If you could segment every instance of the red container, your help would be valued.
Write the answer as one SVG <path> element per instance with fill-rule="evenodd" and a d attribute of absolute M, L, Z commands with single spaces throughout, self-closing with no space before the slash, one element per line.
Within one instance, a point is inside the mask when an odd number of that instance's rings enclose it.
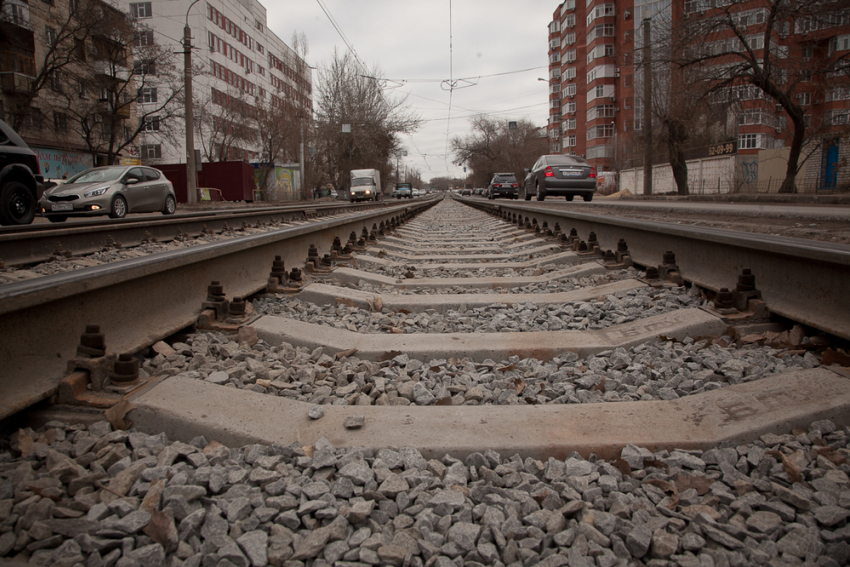
<path fill-rule="evenodd" d="M 198 188 L 214 188 L 220 190 L 222 199 L 226 201 L 238 201 L 253 202 L 256 188 L 254 176 L 255 168 L 246 162 L 237 161 L 203 163 L 202 171 L 198 172 Z M 154 166 L 162 171 L 173 184 L 178 203 L 187 203 L 186 164 L 165 164 Z"/>

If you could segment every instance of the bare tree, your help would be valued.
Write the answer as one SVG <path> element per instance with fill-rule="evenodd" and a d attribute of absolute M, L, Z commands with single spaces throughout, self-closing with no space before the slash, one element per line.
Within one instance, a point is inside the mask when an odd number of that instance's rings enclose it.
<path fill-rule="evenodd" d="M 77 92 L 66 92 L 68 112 L 72 119 L 70 125 L 82 139 L 93 156 L 103 156 L 107 164 L 113 164 L 128 147 L 135 144 L 142 132 L 158 132 L 160 136 L 168 138 L 178 129 L 167 127 L 181 116 L 182 76 L 175 63 L 175 55 L 169 50 L 153 41 L 153 32 L 115 9 L 109 8 L 103 10 L 99 23 L 100 31 L 93 35 L 86 66 L 76 66 L 71 73 L 79 86 Z"/>
<path fill-rule="evenodd" d="M 807 124 L 805 99 L 797 96 L 822 97 L 844 84 L 850 74 L 850 60 L 847 50 L 833 50 L 829 40 L 835 33 L 830 31 L 850 16 L 846 3 L 817 0 L 770 0 L 750 6 L 735 2 L 700 13 L 689 13 L 685 25 L 672 29 L 672 60 L 676 67 L 702 79 L 703 88 L 695 95 L 707 97 L 716 102 L 740 99 L 742 94 L 758 102 L 749 105 L 775 117 L 774 124 L 778 131 L 782 131 L 787 120 L 791 121 L 791 136 L 786 174 L 779 192 L 790 193 L 796 191 L 795 178 L 809 156 L 819 149 L 825 138 L 824 132 L 834 131 L 831 120 Z M 787 35 L 805 34 L 806 40 L 792 44 L 803 52 L 789 52 L 789 47 L 781 43 Z"/>
<path fill-rule="evenodd" d="M 17 131 L 24 129 L 26 122 L 31 121 L 33 103 L 43 91 L 57 92 L 63 89 L 75 89 L 76 85 L 69 86 L 66 80 L 66 71 L 86 62 L 86 46 L 95 34 L 104 30 L 101 22 L 103 14 L 113 10 L 108 5 L 98 0 L 81 0 L 74 2 L 59 0 L 51 3 L 34 3 L 30 5 L 31 17 L 37 16 L 44 21 L 44 29 L 34 30 L 38 45 L 34 50 L 34 68 L 20 71 L 31 76 L 31 80 L 17 84 L 14 93 L 14 108 L 8 110 L 8 118 L 11 126 Z M 9 3 L 3 3 L 0 12 L 0 21 L 17 21 L 18 15 Z"/>
<path fill-rule="evenodd" d="M 403 99 L 393 99 L 385 95 L 375 77 L 381 76 L 378 68 L 364 69 L 352 55 L 335 53 L 329 65 L 319 69 L 316 102 L 317 109 L 316 129 L 318 164 L 328 179 L 338 188 L 347 186 L 350 169 L 373 168 L 381 170 L 385 177 L 391 169 L 390 159 L 401 146 L 397 135 L 416 132 L 420 123 L 419 119 L 411 112 Z M 350 132 L 342 132 L 343 124 L 350 125 Z"/>
<path fill-rule="evenodd" d="M 494 173 L 501 172 L 513 172 L 519 181 L 524 178 L 524 168 L 529 168 L 541 154 L 545 154 L 547 150 L 547 139 L 539 135 L 539 128 L 529 121 L 524 119 L 516 122 L 516 128 L 512 130 L 507 120 L 496 119 L 483 115 L 477 115 L 471 119 L 472 134 L 462 137 L 454 137 L 451 141 L 456 165 L 467 164 L 473 170 L 472 183 L 482 186 L 488 184 Z"/>
<path fill-rule="evenodd" d="M 229 87 L 228 92 L 216 91 L 200 105 L 196 106 L 195 125 L 204 159 L 209 162 L 229 161 L 236 154 L 243 154 L 256 145 L 258 134 L 257 123 L 258 111 L 243 92 L 233 87 Z"/>

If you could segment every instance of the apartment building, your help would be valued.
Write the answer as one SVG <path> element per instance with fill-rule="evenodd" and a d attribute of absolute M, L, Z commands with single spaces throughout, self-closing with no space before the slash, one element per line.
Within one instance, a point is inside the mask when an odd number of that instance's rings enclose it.
<path fill-rule="evenodd" d="M 42 174 L 48 179 L 66 177 L 96 165 L 104 165 L 108 162 L 137 163 L 131 147 L 124 147 L 136 125 L 134 81 L 131 71 L 131 28 L 125 14 L 108 4 L 97 0 L 82 2 L 74 0 L 41 0 L 37 2 L 22 0 L 4 0 L 0 9 L 0 116 L 13 127 L 39 156 Z"/>
<path fill-rule="evenodd" d="M 644 21 L 650 20 L 650 46 L 661 54 L 653 57 L 652 80 L 654 107 L 677 104 L 675 97 L 657 96 L 682 84 L 668 54 L 672 48 L 714 58 L 702 66 L 721 70 L 710 81 L 720 81 L 729 77 L 722 72 L 735 64 L 734 52 L 751 49 L 757 59 L 764 51 L 763 39 L 768 10 L 757 1 L 707 0 L 651 0 L 567 0 L 558 5 L 549 24 L 549 118 L 547 130 L 551 152 L 582 155 L 600 171 L 622 171 L 642 167 L 644 123 Z M 847 120 L 850 112 L 850 81 L 846 70 L 850 62 L 850 9 L 825 2 L 825 13 L 815 16 L 785 16 L 768 47 L 781 71 L 775 81 L 780 88 L 788 91 L 805 113 L 807 140 L 796 185 L 803 190 L 829 189 L 850 184 L 850 167 L 842 165 L 850 151 Z M 712 96 L 707 124 L 692 139 L 696 146 L 685 152 L 689 159 L 699 160 L 727 156 L 734 172 L 715 173 L 728 178 L 717 184 L 718 190 L 778 189 L 794 133 L 793 123 L 783 107 L 757 87 L 740 80 Z M 705 22 L 730 21 L 745 35 L 745 46 L 730 26 L 707 28 Z M 657 166 L 668 161 L 663 148 L 655 148 L 653 162 Z M 706 186 L 705 179 L 695 179 L 693 185 Z M 656 141 L 659 124 L 653 122 Z M 690 36 L 690 46 L 681 42 Z"/>
<path fill-rule="evenodd" d="M 193 38 L 193 66 L 202 66 L 203 72 L 194 78 L 193 87 L 196 129 L 195 142 L 203 161 L 240 160 L 254 162 L 260 157 L 255 119 L 260 108 L 284 108 L 310 116 L 312 105 L 312 70 L 297 53 L 267 28 L 266 8 L 256 0 L 162 0 L 124 2 L 127 10 L 145 30 L 136 39 L 140 43 L 153 42 L 168 46 L 173 52 L 182 52 L 183 26 L 188 22 Z M 140 153 L 146 163 L 186 163 L 185 137 L 172 135 L 186 130 L 179 120 L 171 119 L 166 123 L 152 115 L 140 140 Z M 168 86 L 151 82 L 151 87 L 138 95 L 140 108 L 169 96 Z"/>

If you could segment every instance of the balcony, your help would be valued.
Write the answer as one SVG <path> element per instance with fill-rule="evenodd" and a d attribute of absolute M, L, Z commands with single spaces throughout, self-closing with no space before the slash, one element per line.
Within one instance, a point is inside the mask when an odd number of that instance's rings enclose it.
<path fill-rule="evenodd" d="M 33 77 L 14 72 L 4 72 L 0 74 L 0 84 L 2 87 L 2 92 L 7 95 L 24 94 L 31 92 Z"/>
<path fill-rule="evenodd" d="M 115 63 L 111 61 L 103 59 L 104 60 L 98 60 L 90 61 L 91 66 L 97 76 L 119 81 L 127 81 L 130 77 L 130 68 L 124 63 Z"/>

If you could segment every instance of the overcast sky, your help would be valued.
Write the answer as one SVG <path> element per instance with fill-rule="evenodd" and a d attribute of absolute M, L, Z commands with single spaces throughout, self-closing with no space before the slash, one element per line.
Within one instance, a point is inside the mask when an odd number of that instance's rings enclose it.
<path fill-rule="evenodd" d="M 290 46 L 293 32 L 304 32 L 309 46 L 307 62 L 316 67 L 328 64 L 336 47 L 342 52 L 348 49 L 322 8 L 326 8 L 362 61 L 369 67 L 378 66 L 386 78 L 404 82 L 400 87 L 385 91 L 390 96 L 407 96 L 407 102 L 424 122 L 418 133 L 401 138 L 409 155 L 403 160 L 420 171 L 423 181 L 442 176 L 463 177 L 463 169 L 453 164 L 447 137 L 469 134 L 469 116 L 482 112 L 507 120 L 528 119 L 539 126 L 545 126 L 548 113 L 548 83 L 537 80 L 548 76 L 547 46 L 549 21 L 560 2 L 548 0 L 320 0 L 266 0 L 268 27 Z M 447 81 L 453 77 L 459 83 L 450 94 Z M 511 73 L 502 76 L 486 77 L 501 73 Z"/>

